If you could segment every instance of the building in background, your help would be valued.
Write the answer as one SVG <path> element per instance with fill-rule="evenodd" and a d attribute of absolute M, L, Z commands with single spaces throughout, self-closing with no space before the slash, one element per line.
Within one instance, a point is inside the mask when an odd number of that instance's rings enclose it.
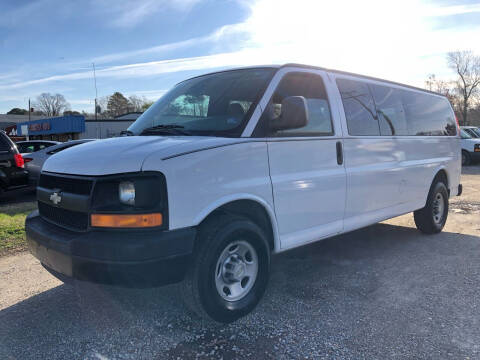
<path fill-rule="evenodd" d="M 64 141 L 75 139 L 101 139 L 114 137 L 118 136 L 132 124 L 142 113 L 140 112 L 131 112 L 114 118 L 102 119 L 87 118 L 79 115 L 72 115 L 56 117 L 38 116 L 31 115 L 32 121 L 28 121 L 28 115 L 8 115 L 0 114 L 0 129 L 5 131 L 14 141 L 26 140 L 27 134 L 30 140 L 39 139 L 47 140 Z"/>
<path fill-rule="evenodd" d="M 81 133 L 85 132 L 85 116 L 78 116 L 68 115 L 70 116 L 65 116 L 46 118 L 37 120 L 18 123 L 16 131 L 18 136 L 27 137 L 31 140 L 45 140 L 66 141 L 75 139 L 79 139 Z"/>
<path fill-rule="evenodd" d="M 25 137 L 19 136 L 17 134 L 17 124 L 20 123 L 25 122 L 29 120 L 29 115 L 20 115 L 0 114 L 0 130 L 4 130 L 11 139 L 15 141 L 25 140 Z M 47 116 L 39 115 L 34 115 L 30 114 L 30 120 L 35 120 L 48 118 Z"/>
<path fill-rule="evenodd" d="M 85 121 L 85 132 L 80 135 L 80 139 L 101 139 L 114 137 L 119 136 L 121 132 L 127 129 L 142 113 L 140 112 L 133 112 L 118 116 L 114 118 L 104 119 L 99 119 L 87 118 Z"/>

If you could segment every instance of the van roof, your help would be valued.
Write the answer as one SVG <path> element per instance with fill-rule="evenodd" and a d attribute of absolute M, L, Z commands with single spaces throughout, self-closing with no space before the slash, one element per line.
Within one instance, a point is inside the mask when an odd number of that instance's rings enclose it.
<path fill-rule="evenodd" d="M 193 77 L 191 79 L 206 75 L 218 73 L 235 70 L 251 69 L 260 68 L 271 68 L 278 69 L 286 67 L 296 67 L 309 69 L 322 70 L 334 73 L 353 76 L 370 80 L 373 80 L 404 87 L 427 93 L 428 93 L 444 97 L 446 97 L 445 95 L 440 93 L 417 87 L 414 86 L 374 77 L 345 71 L 310 65 L 295 63 L 288 63 L 281 65 L 261 65 L 241 67 L 231 68 L 213 72 L 207 73 Z"/>
<path fill-rule="evenodd" d="M 445 97 L 445 95 L 440 93 L 421 88 L 410 85 L 405 84 L 383 79 L 365 75 L 344 71 L 308 65 L 293 63 L 289 63 L 281 66 L 282 67 L 296 67 L 316 69 L 322 70 L 338 74 L 349 75 L 366 79 L 378 81 L 408 88 L 424 92 Z"/>

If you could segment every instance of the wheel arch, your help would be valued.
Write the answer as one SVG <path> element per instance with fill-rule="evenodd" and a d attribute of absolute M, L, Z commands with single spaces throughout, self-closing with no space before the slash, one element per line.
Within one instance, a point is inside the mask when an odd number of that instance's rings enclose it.
<path fill-rule="evenodd" d="M 223 212 L 240 215 L 248 218 L 262 228 L 268 237 L 270 249 L 274 252 L 280 251 L 280 243 L 277 224 L 275 214 L 272 207 L 264 200 L 256 196 L 248 194 L 243 194 L 235 197 L 227 197 L 220 199 L 201 212 L 195 220 L 196 225 L 200 225 L 212 216 L 214 216 L 219 212 Z"/>
<path fill-rule="evenodd" d="M 439 180 L 441 180 L 446 185 L 448 193 L 450 197 L 450 190 L 449 185 L 450 181 L 447 169 L 443 166 L 439 167 L 435 170 L 434 175 L 431 179 L 429 184 L 428 191 L 425 196 L 425 205 L 428 198 L 428 195 L 433 185 Z"/>
<path fill-rule="evenodd" d="M 445 167 L 442 167 L 438 169 L 437 170 L 434 177 L 431 182 L 431 187 L 436 181 L 441 180 L 445 183 L 445 184 L 447 188 L 448 192 L 450 192 L 449 185 L 449 178 L 448 173 Z"/>

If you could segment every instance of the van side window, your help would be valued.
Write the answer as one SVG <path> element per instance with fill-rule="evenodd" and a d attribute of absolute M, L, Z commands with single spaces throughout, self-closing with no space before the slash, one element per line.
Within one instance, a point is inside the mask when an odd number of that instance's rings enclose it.
<path fill-rule="evenodd" d="M 368 86 L 366 83 L 344 79 L 337 79 L 337 85 L 340 92 L 344 109 L 347 122 L 348 132 L 351 135 L 365 136 L 372 135 L 380 135 L 379 123 L 377 122 L 373 99 Z"/>
<path fill-rule="evenodd" d="M 270 116 L 273 120 L 281 114 L 281 104 L 284 98 L 291 96 L 302 96 L 306 98 L 309 121 L 306 126 L 296 129 L 292 129 L 277 131 L 272 135 L 277 137 L 286 136 L 324 136 L 333 135 L 333 129 L 330 108 L 326 92 L 322 78 L 320 76 L 309 73 L 289 73 L 283 77 L 275 92 L 269 105 Z"/>
<path fill-rule="evenodd" d="M 425 94 L 417 92 L 403 91 L 403 103 L 407 118 L 409 135 L 426 136 L 437 136 L 448 135 L 452 136 L 456 135 L 456 123 L 450 106 L 447 99 L 437 96 Z"/>
<path fill-rule="evenodd" d="M 403 91 L 385 86 L 374 85 L 370 85 L 373 94 L 380 125 L 380 135 L 408 135 L 408 126 L 405 111 L 403 107 L 402 96 Z"/>

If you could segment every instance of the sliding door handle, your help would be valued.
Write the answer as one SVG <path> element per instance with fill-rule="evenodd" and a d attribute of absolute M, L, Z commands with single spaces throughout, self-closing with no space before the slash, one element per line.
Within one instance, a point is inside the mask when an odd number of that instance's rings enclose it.
<path fill-rule="evenodd" d="M 342 165 L 343 163 L 343 148 L 341 140 L 336 142 L 336 147 L 337 163 L 338 165 Z"/>

